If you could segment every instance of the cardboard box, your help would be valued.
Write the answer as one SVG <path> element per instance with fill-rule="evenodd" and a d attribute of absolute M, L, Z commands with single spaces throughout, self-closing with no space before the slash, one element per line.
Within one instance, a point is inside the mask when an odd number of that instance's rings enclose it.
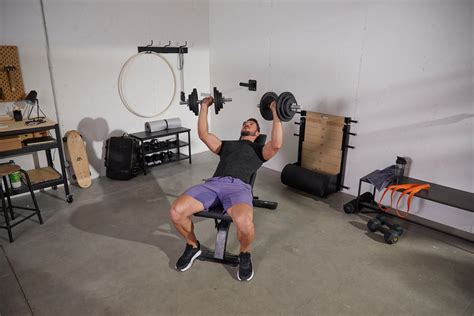
<path fill-rule="evenodd" d="M 21 143 L 24 140 L 29 139 L 34 137 L 33 134 L 34 133 L 27 133 L 23 134 L 19 134 L 15 136 L 18 137 Z"/>
<path fill-rule="evenodd" d="M 39 132 L 34 132 L 32 137 L 35 138 L 43 137 L 48 136 L 48 131 L 41 131 Z"/>
<path fill-rule="evenodd" d="M 20 149 L 22 148 L 22 144 L 20 138 L 16 135 L 17 136 L 12 136 L 0 137 L 0 151 L 7 151 L 11 150 Z"/>

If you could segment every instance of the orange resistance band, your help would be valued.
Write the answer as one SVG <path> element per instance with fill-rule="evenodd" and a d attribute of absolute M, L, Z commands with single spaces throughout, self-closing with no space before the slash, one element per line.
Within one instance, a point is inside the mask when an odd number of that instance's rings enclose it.
<path fill-rule="evenodd" d="M 411 200 L 415 194 L 422 190 L 427 190 L 431 186 L 428 184 L 403 184 L 401 185 L 392 185 L 387 187 L 384 191 L 382 195 L 378 204 L 379 208 L 383 211 L 388 212 L 389 208 L 382 205 L 381 203 L 385 195 L 388 191 L 392 191 L 391 194 L 390 207 L 392 207 L 394 194 L 398 191 L 404 190 L 400 196 L 397 201 L 396 208 L 396 213 L 398 217 L 404 218 L 408 216 L 410 210 Z M 400 203 L 404 195 L 408 194 L 407 205 L 407 210 L 402 212 L 406 213 L 404 216 L 398 208 Z"/>

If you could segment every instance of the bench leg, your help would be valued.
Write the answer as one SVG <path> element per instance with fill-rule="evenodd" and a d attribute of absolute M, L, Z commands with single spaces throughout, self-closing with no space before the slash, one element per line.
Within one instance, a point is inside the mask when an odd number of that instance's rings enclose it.
<path fill-rule="evenodd" d="M 215 251 L 202 250 L 202 255 L 198 258 L 201 260 L 211 261 L 236 266 L 239 264 L 239 258 L 238 256 L 226 253 L 227 238 L 231 222 L 222 220 L 216 225 L 217 231 L 217 235 L 216 240 Z"/>

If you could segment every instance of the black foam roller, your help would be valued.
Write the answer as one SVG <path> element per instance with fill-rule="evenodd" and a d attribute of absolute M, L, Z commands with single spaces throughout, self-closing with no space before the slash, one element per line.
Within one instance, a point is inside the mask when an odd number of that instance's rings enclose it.
<path fill-rule="evenodd" d="M 281 182 L 287 185 L 303 191 L 320 197 L 325 197 L 332 192 L 329 188 L 330 184 L 330 176 L 313 171 L 309 170 L 293 164 L 287 164 L 283 169 L 281 173 Z"/>

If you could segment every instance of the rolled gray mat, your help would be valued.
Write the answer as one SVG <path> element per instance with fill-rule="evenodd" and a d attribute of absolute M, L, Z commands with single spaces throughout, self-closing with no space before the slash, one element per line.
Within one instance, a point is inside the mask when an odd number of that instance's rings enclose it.
<path fill-rule="evenodd" d="M 335 192 L 335 183 L 337 180 L 337 176 L 333 176 L 319 173 L 311 170 L 305 169 L 301 167 L 294 164 L 287 164 L 283 169 L 281 173 L 281 182 L 287 185 L 303 191 L 320 197 L 325 197 L 329 194 Z"/>
<path fill-rule="evenodd" d="M 180 118 L 170 118 L 172 119 L 167 119 L 148 122 L 145 123 L 145 130 L 150 133 L 164 130 L 169 129 L 178 128 L 182 126 Z"/>

